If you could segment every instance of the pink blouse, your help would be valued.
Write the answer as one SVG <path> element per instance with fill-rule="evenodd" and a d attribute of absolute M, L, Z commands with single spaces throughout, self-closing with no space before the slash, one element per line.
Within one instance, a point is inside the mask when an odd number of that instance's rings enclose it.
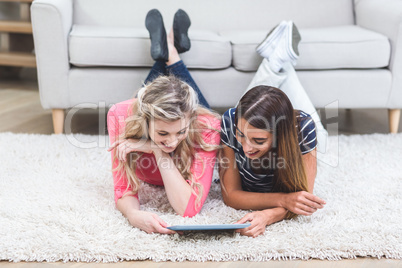
<path fill-rule="evenodd" d="M 213 170 L 216 158 L 217 150 L 209 152 L 196 148 L 196 156 L 191 167 L 191 171 L 194 176 L 203 187 L 203 191 L 200 205 L 196 207 L 196 196 L 193 192 L 190 198 L 183 216 L 191 217 L 196 215 L 201 209 L 206 199 L 211 185 Z M 111 107 L 107 115 L 107 122 L 110 144 L 113 144 L 120 134 L 124 132 L 125 126 L 125 119 L 131 114 L 130 107 L 135 99 L 130 99 L 116 104 Z M 156 185 L 164 186 L 162 178 L 156 163 L 156 160 L 153 154 L 148 154 L 144 153 L 137 161 L 137 165 L 136 174 L 138 178 L 145 182 Z M 127 192 L 132 191 L 131 187 L 127 188 L 128 184 L 127 178 L 124 172 L 114 171 L 113 176 L 114 182 L 115 202 L 117 205 L 117 200 L 123 196 Z M 208 129 L 202 130 L 202 139 L 208 144 L 215 145 L 219 145 L 220 141 L 220 133 L 214 130 Z M 220 120 L 212 116 L 203 115 L 199 115 L 196 120 L 201 120 L 214 129 L 220 129 Z M 113 163 L 113 153 L 112 156 L 112 169 L 117 168 L 119 159 L 116 159 Z M 138 193 L 134 195 L 138 200 Z"/>

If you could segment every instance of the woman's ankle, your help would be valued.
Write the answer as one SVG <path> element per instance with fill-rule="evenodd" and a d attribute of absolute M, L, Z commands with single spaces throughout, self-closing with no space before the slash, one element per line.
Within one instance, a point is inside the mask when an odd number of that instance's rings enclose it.
<path fill-rule="evenodd" d="M 170 66 L 180 61 L 181 61 L 181 59 L 178 55 L 177 53 L 177 57 L 175 56 L 172 57 L 171 55 L 166 63 L 166 66 Z"/>
<path fill-rule="evenodd" d="M 170 61 L 166 62 L 166 68 L 171 69 L 169 68 L 173 68 L 178 65 L 183 64 L 183 62 L 179 57 L 179 60 L 171 63 L 169 65 L 169 62 Z"/>

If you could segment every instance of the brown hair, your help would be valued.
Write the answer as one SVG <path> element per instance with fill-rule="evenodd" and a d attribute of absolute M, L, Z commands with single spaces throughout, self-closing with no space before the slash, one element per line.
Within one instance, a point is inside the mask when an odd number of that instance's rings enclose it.
<path fill-rule="evenodd" d="M 244 119 L 251 125 L 256 128 L 267 130 L 271 133 L 273 138 L 272 145 L 272 150 L 278 159 L 281 158 L 285 161 L 285 168 L 274 168 L 274 184 L 273 191 L 287 193 L 301 191 L 308 191 L 307 177 L 303 163 L 296 126 L 301 123 L 296 120 L 299 110 L 294 110 L 290 101 L 284 92 L 277 88 L 269 86 L 256 86 L 248 91 L 241 99 L 236 108 L 235 119 L 236 125 L 240 117 Z M 289 211 L 286 216 L 287 219 L 293 218 L 298 215 Z"/>

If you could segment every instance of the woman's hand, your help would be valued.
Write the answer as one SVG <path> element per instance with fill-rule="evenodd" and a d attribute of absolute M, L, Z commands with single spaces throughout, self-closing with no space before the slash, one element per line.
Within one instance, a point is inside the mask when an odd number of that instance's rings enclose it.
<path fill-rule="evenodd" d="M 272 223 L 270 216 L 269 210 L 266 210 L 262 211 L 257 211 L 246 214 L 243 218 L 239 220 L 236 224 L 242 224 L 248 222 L 252 223 L 249 227 L 241 229 L 236 230 L 236 232 L 240 233 L 242 235 L 253 237 L 257 237 L 257 236 L 265 233 L 266 226 Z"/>
<path fill-rule="evenodd" d="M 138 139 L 122 139 L 116 141 L 109 147 L 108 151 L 110 151 L 116 148 L 116 154 L 119 160 L 123 162 L 127 161 L 126 160 L 127 154 L 128 154 L 132 152 L 153 153 L 156 151 L 160 150 L 159 147 L 150 140 Z"/>
<path fill-rule="evenodd" d="M 320 198 L 308 192 L 304 191 L 297 192 L 289 193 L 284 194 L 284 199 L 281 206 L 287 209 L 296 214 L 308 216 L 312 215 L 315 212 L 319 209 L 323 208 L 326 202 Z"/>
<path fill-rule="evenodd" d="M 131 225 L 140 229 L 148 233 L 149 234 L 155 233 L 168 234 L 175 234 L 176 232 L 166 228 L 168 226 L 166 222 L 165 222 L 157 215 L 153 213 L 145 211 L 137 210 L 135 210 L 127 215 L 127 217 Z"/>

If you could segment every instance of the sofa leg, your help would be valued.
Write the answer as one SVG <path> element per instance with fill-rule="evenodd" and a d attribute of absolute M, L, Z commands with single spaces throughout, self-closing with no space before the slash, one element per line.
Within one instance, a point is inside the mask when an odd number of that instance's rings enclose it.
<path fill-rule="evenodd" d="M 390 133 L 397 133 L 398 131 L 399 122 L 400 118 L 400 109 L 388 109 L 389 121 L 389 127 Z"/>
<path fill-rule="evenodd" d="M 64 109 L 52 109 L 52 115 L 54 132 L 55 134 L 59 134 L 63 133 L 64 121 Z"/>

